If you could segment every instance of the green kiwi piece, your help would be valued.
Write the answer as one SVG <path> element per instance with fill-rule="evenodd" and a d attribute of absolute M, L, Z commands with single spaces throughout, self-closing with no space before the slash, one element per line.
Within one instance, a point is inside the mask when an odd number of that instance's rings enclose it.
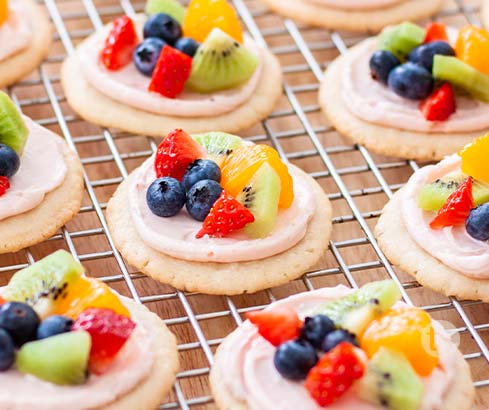
<path fill-rule="evenodd" d="M 459 171 L 455 171 L 446 175 L 430 184 L 425 185 L 419 190 L 417 200 L 418 206 L 425 211 L 438 211 L 445 203 L 450 195 L 469 177 Z M 475 204 L 478 205 L 489 202 L 489 184 L 478 180 L 473 180 L 473 186 L 472 191 Z"/>
<path fill-rule="evenodd" d="M 400 291 L 396 283 L 392 280 L 383 280 L 369 283 L 341 298 L 331 302 L 327 302 L 318 309 L 317 313 L 324 314 L 334 321 L 337 326 L 358 335 L 362 334 L 365 329 L 371 321 L 391 308 L 401 297 Z"/>
<path fill-rule="evenodd" d="M 59 250 L 40 260 L 34 264 L 17 272 L 11 279 L 6 288 L 2 291 L 2 295 L 5 300 L 22 302 L 31 305 L 41 317 L 47 317 L 53 310 L 53 303 L 60 297 L 68 292 L 71 285 L 77 281 L 84 272 L 84 268 L 79 262 L 75 260 L 71 254 L 63 250 Z"/>
<path fill-rule="evenodd" d="M 280 178 L 276 171 L 265 161 L 255 173 L 236 199 L 252 212 L 255 218 L 254 222 L 245 226 L 244 230 L 247 235 L 253 238 L 263 238 L 270 234 L 276 225 L 276 220 L 278 212 L 278 206 L 281 189 L 281 183 Z"/>
<path fill-rule="evenodd" d="M 159 13 L 164 13 L 169 15 L 182 24 L 183 22 L 186 10 L 185 7 L 176 0 L 148 0 L 145 7 L 145 13 L 150 16 Z"/>
<path fill-rule="evenodd" d="M 191 135 L 193 139 L 207 151 L 207 159 L 213 160 L 215 162 L 220 166 L 226 157 L 236 149 L 242 146 L 242 140 L 240 137 L 230 134 L 222 132 L 207 132 L 209 133 Z"/>
<path fill-rule="evenodd" d="M 379 37 L 378 49 L 389 51 L 395 55 L 401 61 L 405 61 L 409 52 L 423 42 L 426 34 L 426 30 L 419 26 L 410 22 L 404 22 L 398 25 L 384 29 Z"/>
<path fill-rule="evenodd" d="M 82 384 L 86 381 L 87 375 L 87 368 L 91 344 L 91 338 L 88 332 L 82 330 L 78 330 L 53 336 L 40 340 L 31 342 L 24 344 L 18 352 L 16 358 L 16 365 L 18 370 L 23 373 L 30 374 L 42 380 L 59 385 L 75 385 Z"/>
<path fill-rule="evenodd" d="M 207 93 L 234 88 L 243 84 L 251 78 L 257 67 L 259 61 L 256 55 L 240 44 L 230 36 L 218 28 L 214 28 L 205 40 L 199 47 L 193 59 L 191 74 L 186 84 L 189 89 L 201 93 Z"/>
<path fill-rule="evenodd" d="M 367 364 L 366 372 L 362 378 L 358 381 L 358 393 L 360 398 L 374 404 L 380 405 L 389 410 L 420 410 L 424 391 L 423 383 L 408 361 L 403 354 L 387 348 L 381 347 Z"/>
<path fill-rule="evenodd" d="M 436 80 L 445 81 L 449 82 L 456 87 L 460 88 L 467 92 L 473 97 L 485 102 L 489 102 L 489 75 L 484 74 L 468 64 L 453 56 L 435 55 L 433 65 L 433 75 Z"/>
<path fill-rule="evenodd" d="M 21 115 L 13 102 L 7 94 L 1 91 L 0 92 L 0 143 L 4 144 L 15 150 L 19 156 L 21 156 L 29 134 L 29 131 L 24 122 Z"/>

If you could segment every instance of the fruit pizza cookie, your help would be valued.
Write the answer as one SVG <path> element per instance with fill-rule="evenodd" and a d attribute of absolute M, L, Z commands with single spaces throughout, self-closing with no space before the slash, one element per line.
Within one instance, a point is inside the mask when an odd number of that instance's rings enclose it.
<path fill-rule="evenodd" d="M 437 12 L 442 6 L 444 0 L 321 0 L 262 0 L 274 11 L 287 17 L 306 23 L 334 30 L 346 30 L 358 32 L 378 32 L 387 25 L 401 22 L 406 19 L 415 20 L 428 18 Z"/>
<path fill-rule="evenodd" d="M 116 20 L 103 30 L 95 33 L 78 46 L 76 53 L 65 61 L 62 71 L 63 84 L 69 103 L 84 118 L 100 125 L 116 127 L 127 131 L 162 137 L 174 128 L 182 127 L 191 132 L 202 132 L 218 129 L 229 132 L 235 132 L 250 127 L 264 118 L 272 111 L 281 93 L 281 69 L 277 59 L 267 50 L 243 33 L 236 12 L 226 0 L 192 0 L 186 9 L 175 0 L 149 0 L 146 6 L 146 15 L 124 16 Z"/>
<path fill-rule="evenodd" d="M 51 26 L 48 18 L 40 6 L 32 0 L 0 0 L 0 88 L 13 84 L 32 71 L 39 65 L 48 53 L 51 42 Z"/>
<path fill-rule="evenodd" d="M 60 137 L 26 117 L 21 115 L 6 93 L 0 92 L 0 253 L 13 252 L 40 242 L 50 237 L 79 211 L 83 193 L 82 167 L 79 159 Z"/>
<path fill-rule="evenodd" d="M 77 410 L 148 410 L 156 408 L 169 392 L 174 381 L 178 366 L 177 346 L 175 338 L 160 319 L 141 305 L 116 293 L 101 281 L 84 275 L 84 268 L 67 251 L 57 251 L 34 264 L 16 273 L 5 288 L 0 288 L 1 301 L 0 312 L 0 409 Z"/>
<path fill-rule="evenodd" d="M 266 145 L 254 144 L 231 134 L 216 132 L 191 135 L 180 129 L 170 133 L 161 143 L 155 155 L 149 158 L 120 185 L 108 204 L 107 219 L 115 244 L 125 258 L 143 273 L 179 289 L 214 294 L 232 294 L 249 293 L 286 283 L 300 276 L 315 264 L 327 248 L 331 230 L 331 206 L 323 190 L 313 179 L 293 165 L 284 163 L 274 149 Z"/>
<path fill-rule="evenodd" d="M 466 299 L 489 301 L 489 168 L 486 161 L 489 155 L 489 134 L 465 147 L 459 154 L 452 155 L 435 165 L 426 166 L 417 171 L 402 189 L 397 192 L 385 207 L 376 227 L 376 233 L 380 246 L 393 263 L 415 277 L 419 283 L 449 296 L 455 296 Z"/>
<path fill-rule="evenodd" d="M 226 338 L 217 350 L 210 378 L 213 395 L 220 410 L 321 410 L 471 410 L 474 393 L 469 367 L 443 327 L 424 311 L 400 302 L 400 291 L 392 280 L 370 283 L 354 291 L 342 285 L 299 294 L 274 303 L 264 310 L 247 314 L 248 320 Z"/>
<path fill-rule="evenodd" d="M 325 74 L 320 91 L 320 104 L 331 122 L 340 133 L 378 153 L 406 158 L 424 160 L 442 159 L 446 155 L 456 152 L 478 135 L 489 128 L 489 63 L 486 57 L 489 52 L 489 32 L 470 25 L 457 30 L 439 23 L 433 23 L 425 28 L 406 22 L 385 29 L 378 37 L 368 39 L 355 46 L 331 63 Z"/>

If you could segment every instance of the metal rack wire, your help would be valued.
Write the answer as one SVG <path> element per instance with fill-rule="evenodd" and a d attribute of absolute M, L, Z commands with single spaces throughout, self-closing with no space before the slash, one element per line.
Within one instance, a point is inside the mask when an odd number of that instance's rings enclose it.
<path fill-rule="evenodd" d="M 329 249 L 315 269 L 290 284 L 251 295 L 222 297 L 183 293 L 149 279 L 125 264 L 115 248 L 104 218 L 105 205 L 118 184 L 156 148 L 155 141 L 146 137 L 98 127 L 83 121 L 74 114 L 67 104 L 60 86 L 59 67 L 65 56 L 71 54 L 79 41 L 117 15 L 142 11 L 143 1 L 120 0 L 43 0 L 56 30 L 54 46 L 49 57 L 34 75 L 9 89 L 10 94 L 27 115 L 64 136 L 68 144 L 82 157 L 86 190 L 81 213 L 55 236 L 46 242 L 21 252 L 0 257 L 0 283 L 5 284 L 12 273 L 60 247 L 67 249 L 84 263 L 91 275 L 100 277 L 121 293 L 131 297 L 158 313 L 178 338 L 182 367 L 170 396 L 160 409 L 214 409 L 208 382 L 208 373 L 213 361 L 213 353 L 222 339 L 240 323 L 244 312 L 265 306 L 272 301 L 298 292 L 341 283 L 355 287 L 371 280 L 391 277 L 400 284 L 406 301 L 422 307 L 435 317 L 452 323 L 454 332 L 460 337 L 460 348 L 471 365 L 477 390 L 476 409 L 489 408 L 489 307 L 481 303 L 446 298 L 421 287 L 409 277 L 391 266 L 373 238 L 372 229 L 383 205 L 418 167 L 417 163 L 373 155 L 364 147 L 350 145 L 333 130 L 318 110 L 317 93 L 323 70 L 331 60 L 364 37 L 303 26 L 270 13 L 258 0 L 233 0 L 245 26 L 257 41 L 268 46 L 281 60 L 284 73 L 283 96 L 277 109 L 266 121 L 244 134 L 253 140 L 272 144 L 284 158 L 308 171 L 324 188 L 335 206 L 334 230 Z M 478 22 L 478 1 L 447 0 L 444 9 L 436 18 L 458 26 Z"/>

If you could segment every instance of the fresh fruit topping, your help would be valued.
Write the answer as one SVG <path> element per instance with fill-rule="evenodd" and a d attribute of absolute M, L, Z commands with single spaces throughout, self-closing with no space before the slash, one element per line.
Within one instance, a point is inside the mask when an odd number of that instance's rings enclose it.
<path fill-rule="evenodd" d="M 223 190 L 219 183 L 213 180 L 206 179 L 208 180 L 202 180 L 193 185 L 189 190 L 187 194 L 186 208 L 191 217 L 198 221 L 205 221 L 211 210 L 216 204 L 216 202 L 220 197 Z"/>
<path fill-rule="evenodd" d="M 361 399 L 389 410 L 420 410 L 424 393 L 424 388 L 423 383 L 404 356 L 397 351 L 381 347 L 367 364 L 366 372 L 359 382 L 358 394 Z"/>
<path fill-rule="evenodd" d="M 160 217 L 170 217 L 176 215 L 184 206 L 186 199 L 186 193 L 184 188 L 180 182 L 174 178 L 168 177 L 163 177 L 157 179 L 151 183 L 146 192 L 146 198 L 147 204 L 152 213 Z"/>
<path fill-rule="evenodd" d="M 463 183 L 448 197 L 447 201 L 444 205 L 438 212 L 435 218 L 430 223 L 430 227 L 433 229 L 440 229 L 446 227 L 460 225 L 464 224 L 471 210 L 474 206 L 472 191 L 472 179 L 467 177 L 467 180 Z"/>
<path fill-rule="evenodd" d="M 101 52 L 100 57 L 102 62 L 107 69 L 112 70 L 117 70 L 129 64 L 132 60 L 133 51 L 139 42 L 134 23 L 130 17 L 126 16 L 122 16 L 114 21 L 111 29 L 105 41 L 105 45 Z"/>
<path fill-rule="evenodd" d="M 435 55 L 439 55 L 454 56 L 455 52 L 451 46 L 447 42 L 443 41 L 434 41 L 429 43 L 420 45 L 411 51 L 408 56 L 408 60 L 421 66 L 425 68 L 430 72 L 432 72 L 433 64 L 433 60 Z"/>
<path fill-rule="evenodd" d="M 18 302 L 8 302 L 0 306 L 0 327 L 7 331 L 10 335 L 15 345 L 19 347 L 25 343 L 36 339 L 36 334 L 40 321 L 40 319 L 36 312 L 27 304 Z"/>
<path fill-rule="evenodd" d="M 5 329 L 0 328 L 0 371 L 5 371 L 9 370 L 15 361 L 15 346 L 13 341 L 9 333 Z"/>
<path fill-rule="evenodd" d="M 164 46 L 153 72 L 151 80 L 147 90 L 158 93 L 169 98 L 175 98 L 182 92 L 189 77 L 192 67 L 192 59 L 185 54 L 167 45 Z"/>
<path fill-rule="evenodd" d="M 288 208 L 292 203 L 294 198 L 293 181 L 287 166 L 282 161 L 277 151 L 266 145 L 257 144 L 249 146 L 243 146 L 238 148 L 228 155 L 221 168 L 222 175 L 221 182 L 224 189 L 232 196 L 238 196 L 242 191 L 263 163 L 268 162 L 275 171 L 280 176 L 281 186 L 279 204 L 279 208 Z"/>
<path fill-rule="evenodd" d="M 230 134 L 222 132 L 210 132 L 203 134 L 196 134 L 191 137 L 201 145 L 207 153 L 206 158 L 212 160 L 221 166 L 226 157 L 242 145 L 242 141 L 240 137 Z"/>
<path fill-rule="evenodd" d="M 43 321 L 41 323 L 37 329 L 37 333 L 36 337 L 38 340 L 43 339 L 64 333 L 69 332 L 74 322 L 71 318 L 63 316 L 58 315 L 54 315 L 47 318 Z"/>
<path fill-rule="evenodd" d="M 337 329 L 327 334 L 324 339 L 322 343 L 321 348 L 323 351 L 328 352 L 335 348 L 338 344 L 345 342 L 349 343 L 352 345 L 357 346 L 359 345 L 355 335 L 346 330 L 342 329 Z"/>
<path fill-rule="evenodd" d="M 479 27 L 469 25 L 459 30 L 458 36 L 455 47 L 457 58 L 473 67 L 477 70 L 485 74 L 489 74 L 489 62 L 486 56 L 489 55 L 489 32 Z"/>
<path fill-rule="evenodd" d="M 468 234 L 475 239 L 482 241 L 489 241 L 489 203 L 486 203 L 474 209 L 472 209 L 466 221 L 466 229 Z"/>
<path fill-rule="evenodd" d="M 253 75 L 258 65 L 259 61 L 256 55 L 220 29 L 215 28 L 199 47 L 194 57 L 193 61 L 191 74 L 187 84 L 189 89 L 202 93 L 209 93 L 217 91 L 235 88 L 247 82 Z"/>
<path fill-rule="evenodd" d="M 388 79 L 389 74 L 393 69 L 401 64 L 399 60 L 395 55 L 388 51 L 384 50 L 378 50 L 373 53 L 370 59 L 369 63 L 370 71 L 372 78 L 381 82 L 387 85 Z"/>
<path fill-rule="evenodd" d="M 73 330 L 85 330 L 90 334 L 92 341 L 90 352 L 89 365 L 89 370 L 96 374 L 102 374 L 107 371 L 115 359 L 117 354 L 122 348 L 134 330 L 136 324 L 127 317 L 120 315 L 109 309 L 90 308 L 81 313 L 73 325 Z"/>
<path fill-rule="evenodd" d="M 295 311 L 293 309 L 285 307 L 274 307 L 276 308 L 246 313 L 247 319 L 256 326 L 260 335 L 274 346 L 278 346 L 286 342 L 297 338 L 300 334 L 302 326 L 302 322 Z"/>
<path fill-rule="evenodd" d="M 462 172 L 477 180 L 489 183 L 489 168 L 487 165 L 486 160 L 489 156 L 489 133 L 476 139 L 470 144 L 464 147 L 459 154 L 461 158 L 461 168 Z"/>
<path fill-rule="evenodd" d="M 0 26 L 4 24 L 8 17 L 8 0 L 0 0 Z"/>
<path fill-rule="evenodd" d="M 380 35 L 378 47 L 381 50 L 391 51 L 400 61 L 405 61 L 410 51 L 422 43 L 426 35 L 426 31 L 418 25 L 408 22 L 404 22 L 398 25 L 384 29 Z"/>
<path fill-rule="evenodd" d="M 312 344 L 313 347 L 319 350 L 322 346 L 322 343 L 327 334 L 328 334 L 336 329 L 335 323 L 328 317 L 324 315 L 319 314 L 312 317 L 306 317 L 303 328 L 302 328 L 300 337 L 305 340 Z"/>
<path fill-rule="evenodd" d="M 155 160 L 154 164 L 157 178 L 164 177 L 172 177 L 180 181 L 183 177 L 188 166 L 197 159 L 202 156 L 202 149 L 186 132 L 180 129 L 176 129 L 168 134 L 168 135 L 159 145 L 155 156 Z"/>
<path fill-rule="evenodd" d="M 6 93 L 0 91 L 0 143 L 7 145 L 16 151 L 19 156 L 21 156 L 29 135 L 29 131 L 24 122 L 21 115 L 16 106 Z"/>
<path fill-rule="evenodd" d="M 455 95 L 452 86 L 448 83 L 444 83 L 427 98 L 420 103 L 419 107 L 426 120 L 431 121 L 446 121 L 456 110 L 456 104 Z"/>
<path fill-rule="evenodd" d="M 426 29 L 426 33 L 424 43 L 427 43 L 435 41 L 448 41 L 448 37 L 446 29 L 446 25 L 443 23 L 436 22 L 432 22 L 427 25 Z"/>
<path fill-rule="evenodd" d="M 398 95 L 406 99 L 421 100 L 429 96 L 433 89 L 434 81 L 430 72 L 423 67 L 411 62 L 407 62 L 393 69 L 390 73 L 388 79 L 388 86 Z"/>
<path fill-rule="evenodd" d="M 188 37 L 181 37 L 181 38 L 177 40 L 174 46 L 176 49 L 188 55 L 188 56 L 193 58 L 196 53 L 196 52 L 200 45 L 200 43 L 199 43 L 193 39 Z"/>
<path fill-rule="evenodd" d="M 361 378 L 365 370 L 365 366 L 356 353 L 354 347 L 350 344 L 345 342 L 340 344 L 327 354 L 323 355 L 315 367 L 313 367 L 307 376 L 305 383 L 306 388 L 317 403 L 321 406 L 326 406 L 334 402 L 349 390 L 355 381 Z"/>
<path fill-rule="evenodd" d="M 162 50 L 165 45 L 164 41 L 158 38 L 147 38 L 142 42 L 138 45 L 134 51 L 133 56 L 134 63 L 137 69 L 144 75 L 151 77 L 153 72 Z"/>
<path fill-rule="evenodd" d="M 170 15 L 162 13 L 158 13 L 149 17 L 145 23 L 143 30 L 143 34 L 145 39 L 150 38 L 158 38 L 162 40 L 166 43 L 172 46 L 182 36 L 182 32 L 180 24 L 173 18 Z"/>
<path fill-rule="evenodd" d="M 0 175 L 5 177 L 10 178 L 17 172 L 20 166 L 20 159 L 15 150 L 8 146 L 0 143 Z"/>
<path fill-rule="evenodd" d="M 183 187 L 188 191 L 196 183 L 203 180 L 213 180 L 220 183 L 221 177 L 221 172 L 219 167 L 214 161 L 206 159 L 198 159 L 192 163 L 188 166 L 187 170 L 182 180 Z"/>
<path fill-rule="evenodd" d="M 0 196 L 4 195 L 7 192 L 10 187 L 10 183 L 7 177 L 1 176 L 0 177 Z"/>
<path fill-rule="evenodd" d="M 192 38 L 200 42 L 204 41 L 214 28 L 219 28 L 240 43 L 243 41 L 243 36 L 240 22 L 236 13 L 232 6 L 225 0 L 191 0 L 188 6 L 184 19 L 183 27 L 184 35 Z"/>
<path fill-rule="evenodd" d="M 252 213 L 235 199 L 223 190 L 222 193 L 218 200 L 213 205 L 203 223 L 201 230 L 196 234 L 196 238 L 200 238 L 207 235 L 211 237 L 226 237 L 231 233 L 242 229 L 248 224 L 254 222 L 254 217 Z M 198 182 L 192 189 L 199 184 Z"/>
<path fill-rule="evenodd" d="M 20 372 L 30 374 L 42 380 L 59 385 L 75 385 L 82 384 L 86 381 L 87 373 L 87 365 L 91 342 L 90 335 L 84 331 L 75 331 L 58 335 L 44 339 L 27 343 L 17 352 L 16 365 Z"/>
<path fill-rule="evenodd" d="M 309 342 L 299 339 L 282 343 L 275 352 L 274 359 L 274 365 L 278 372 L 284 377 L 291 380 L 301 380 L 305 379 L 309 371 L 318 362 L 318 357 L 315 349 Z"/>
<path fill-rule="evenodd" d="M 164 13 L 172 17 L 182 25 L 185 13 L 185 7 L 180 4 L 178 0 L 147 0 L 145 8 L 145 13 L 150 16 L 159 13 Z"/>
<path fill-rule="evenodd" d="M 424 311 L 418 308 L 408 307 L 402 309 L 390 310 L 381 317 L 373 320 L 366 329 L 361 339 L 361 347 L 371 359 L 377 351 L 382 347 L 386 347 L 404 354 L 418 374 L 422 376 L 429 376 L 439 362 L 438 353 L 435 343 L 435 336 L 430 316 Z"/>

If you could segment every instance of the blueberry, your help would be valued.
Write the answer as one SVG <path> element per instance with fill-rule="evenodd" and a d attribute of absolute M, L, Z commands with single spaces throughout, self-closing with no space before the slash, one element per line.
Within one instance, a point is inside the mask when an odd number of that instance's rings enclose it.
<path fill-rule="evenodd" d="M 184 53 L 193 58 L 197 50 L 200 45 L 198 42 L 191 38 L 185 37 L 181 37 L 183 38 L 178 39 L 175 44 L 174 47 L 178 50 Z"/>
<path fill-rule="evenodd" d="M 162 13 L 157 13 L 150 17 L 149 17 L 144 26 L 143 32 L 144 38 L 155 37 L 159 38 L 163 40 L 170 45 L 174 45 L 174 44 L 182 35 L 182 30 L 180 24 L 174 19 L 170 16 L 166 14 Z"/>
<path fill-rule="evenodd" d="M 415 100 L 420 100 L 429 96 L 433 89 L 434 80 L 430 72 L 424 68 L 412 62 L 408 62 L 393 69 L 390 73 L 388 79 L 388 85 L 395 93 L 404 98 Z"/>
<path fill-rule="evenodd" d="M 334 348 L 334 347 L 342 342 L 347 342 L 352 344 L 358 347 L 358 343 L 355 335 L 347 331 L 348 330 L 339 329 L 327 334 L 323 341 L 321 346 L 323 351 L 327 352 Z"/>
<path fill-rule="evenodd" d="M 471 211 L 466 221 L 466 229 L 469 235 L 475 239 L 482 241 L 489 241 L 489 203 L 485 203 L 472 210 Z"/>
<path fill-rule="evenodd" d="M 182 184 L 187 191 L 197 182 L 203 180 L 208 179 L 220 182 L 221 178 L 221 172 L 219 166 L 214 162 L 210 160 L 204 159 L 198 159 L 189 165 L 185 174 L 182 180 Z"/>
<path fill-rule="evenodd" d="M 215 202 L 221 194 L 222 188 L 219 183 L 213 180 L 201 180 L 192 186 L 188 192 L 187 195 L 186 207 L 189 214 L 195 219 L 202 222 L 206 217 Z"/>
<path fill-rule="evenodd" d="M 369 63 L 370 70 L 372 78 L 381 82 L 384 84 L 387 84 L 389 73 L 396 67 L 400 65 L 400 61 L 395 55 L 388 51 L 384 50 L 377 50 L 371 57 Z"/>
<path fill-rule="evenodd" d="M 0 328 L 0 371 L 5 371 L 9 369 L 13 364 L 15 360 L 15 347 L 12 338 L 6 330 Z"/>
<path fill-rule="evenodd" d="M 68 332 L 70 331 L 74 321 L 70 318 L 58 315 L 54 315 L 47 318 L 43 321 L 41 323 L 37 329 L 37 339 L 42 339 Z"/>
<path fill-rule="evenodd" d="M 179 181 L 170 177 L 164 177 L 155 180 L 148 188 L 146 195 L 147 204 L 151 211 L 156 215 L 162 217 L 170 217 L 176 215 L 182 208 L 185 203 L 186 197 L 185 189 Z"/>
<path fill-rule="evenodd" d="M 137 46 L 133 53 L 133 57 L 134 63 L 137 69 L 143 74 L 147 76 L 151 76 L 155 67 L 159 57 L 162 49 L 165 45 L 164 41 L 158 38 L 151 37 L 144 40 Z"/>
<path fill-rule="evenodd" d="M 300 339 L 281 344 L 277 349 L 274 356 L 274 365 L 278 372 L 285 378 L 293 380 L 300 380 L 305 379 L 309 371 L 318 361 L 318 357 L 315 348 L 307 341 Z"/>
<path fill-rule="evenodd" d="M 20 159 L 18 155 L 15 150 L 4 144 L 0 144 L 0 175 L 10 178 L 17 172 L 20 166 Z"/>
<path fill-rule="evenodd" d="M 331 332 L 336 329 L 334 322 L 328 317 L 324 315 L 317 315 L 313 317 L 306 317 L 304 326 L 301 331 L 301 338 L 306 340 L 312 344 L 316 349 L 321 349 L 322 342 L 327 334 Z"/>
<path fill-rule="evenodd" d="M 0 328 L 2 328 L 8 332 L 12 338 L 15 345 L 19 347 L 25 343 L 36 339 L 36 335 L 40 320 L 37 314 L 29 305 L 19 302 L 7 302 L 0 307 Z"/>
<path fill-rule="evenodd" d="M 425 68 L 431 73 L 433 66 L 433 60 L 435 55 L 440 55 L 455 56 L 455 51 L 447 42 L 443 41 L 436 41 L 421 45 L 417 47 L 410 52 L 408 56 L 408 60 L 421 66 Z"/>

